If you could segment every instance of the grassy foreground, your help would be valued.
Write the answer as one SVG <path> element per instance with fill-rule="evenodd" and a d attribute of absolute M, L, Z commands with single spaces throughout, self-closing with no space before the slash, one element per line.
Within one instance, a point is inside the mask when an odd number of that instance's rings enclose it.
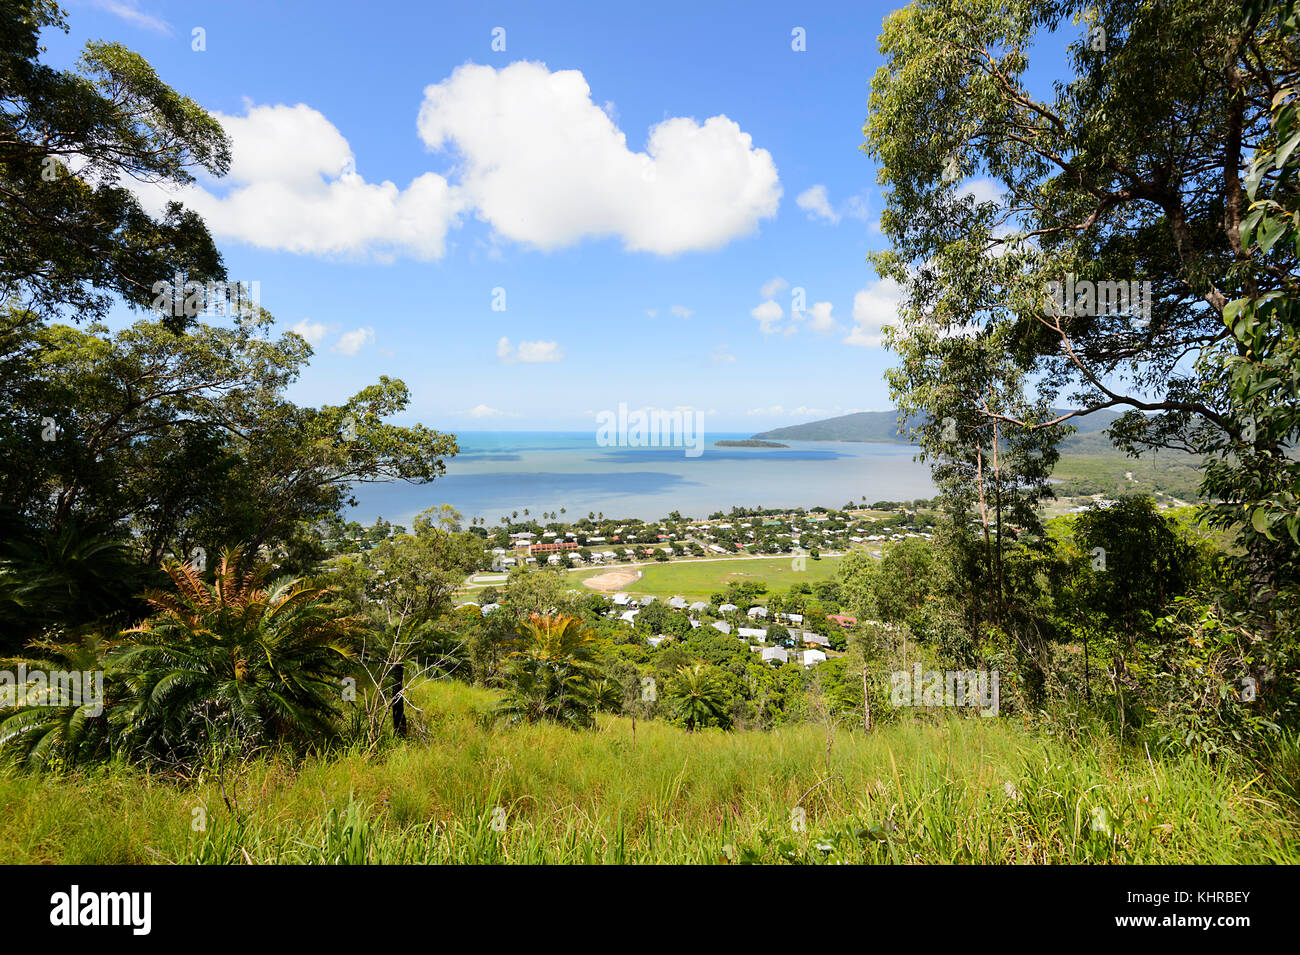
<path fill-rule="evenodd" d="M 827 764 L 825 729 L 806 725 L 770 732 L 687 732 L 661 723 L 637 723 L 634 746 L 630 720 L 604 718 L 595 732 L 576 732 L 553 726 L 493 727 L 487 718 L 494 696 L 459 684 L 426 684 L 414 692 L 426 741 L 401 744 L 377 755 L 345 754 L 298 765 L 268 758 L 225 773 L 224 788 L 236 811 L 227 808 L 218 778 L 179 783 L 118 766 L 66 776 L 0 775 L 0 857 L 11 863 L 403 863 L 574 862 L 1213 863 L 1295 863 L 1300 861 L 1300 829 L 1294 797 L 1271 791 L 1262 776 L 1227 774 L 1195 760 L 1169 764 L 1121 755 L 1105 739 L 1074 742 L 1039 737 L 1016 723 L 976 719 L 885 727 L 869 736 L 838 729 Z"/>

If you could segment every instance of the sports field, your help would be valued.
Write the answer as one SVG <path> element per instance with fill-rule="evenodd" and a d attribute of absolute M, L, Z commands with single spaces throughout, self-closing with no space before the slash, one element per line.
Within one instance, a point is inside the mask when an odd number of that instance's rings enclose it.
<path fill-rule="evenodd" d="M 840 557 L 804 558 L 805 568 L 799 572 L 792 568 L 793 557 L 699 560 L 644 564 L 636 568 L 642 572 L 641 578 L 621 588 L 629 593 L 652 594 L 662 597 L 678 595 L 694 600 L 707 600 L 711 594 L 721 592 L 730 580 L 766 583 L 770 591 L 783 591 L 792 583 L 799 581 L 815 582 L 832 578 L 839 564 Z M 608 572 L 609 568 L 596 567 L 570 572 L 569 579 L 582 580 Z"/>

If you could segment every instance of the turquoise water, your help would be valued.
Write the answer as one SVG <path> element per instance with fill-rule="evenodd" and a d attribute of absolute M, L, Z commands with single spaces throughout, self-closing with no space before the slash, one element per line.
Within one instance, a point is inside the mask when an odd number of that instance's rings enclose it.
<path fill-rule="evenodd" d="M 682 448 L 622 448 L 597 446 L 594 432 L 458 432 L 461 453 L 448 461 L 446 475 L 425 486 L 400 482 L 357 486 L 354 495 L 359 505 L 347 510 L 346 517 L 368 524 L 378 517 L 409 526 L 410 518 L 426 508 L 448 503 L 466 517 L 485 517 L 490 524 L 502 515 L 527 508 L 532 515 L 565 507 L 569 520 L 594 512 L 613 517 L 660 518 L 677 509 L 685 517 L 700 518 L 735 506 L 781 508 L 824 506 L 839 508 L 849 501 L 904 500 L 934 496 L 928 465 L 911 460 L 916 450 L 908 445 L 876 443 L 788 442 L 788 449 L 716 448 L 713 441 L 748 438 L 749 434 L 708 434 L 703 455 L 688 458 Z"/>

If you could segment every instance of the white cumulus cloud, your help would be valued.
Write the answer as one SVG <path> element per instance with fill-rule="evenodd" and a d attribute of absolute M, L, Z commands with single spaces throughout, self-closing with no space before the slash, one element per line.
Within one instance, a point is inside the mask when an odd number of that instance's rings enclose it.
<path fill-rule="evenodd" d="M 484 418 L 507 417 L 508 413 L 484 404 L 480 404 L 462 413 L 474 418 L 482 419 Z"/>
<path fill-rule="evenodd" d="M 542 63 L 520 61 L 500 69 L 470 63 L 458 68 L 445 81 L 427 87 L 417 126 L 429 149 L 453 148 L 459 156 L 459 187 L 479 216 L 507 238 L 549 250 L 591 237 L 618 237 L 627 249 L 665 255 L 717 248 L 738 237 L 753 233 L 761 220 L 776 214 L 782 190 L 772 156 L 724 114 L 700 122 L 690 117 L 672 117 L 651 128 L 643 152 L 634 152 L 610 115 L 594 102 L 585 77 L 577 70 L 551 71 Z"/>
<path fill-rule="evenodd" d="M 777 330 L 777 323 L 784 317 L 784 311 L 781 305 L 775 301 L 770 299 L 751 310 L 751 316 L 758 321 L 760 329 L 764 335 L 771 334 Z"/>
<path fill-rule="evenodd" d="M 796 204 L 808 214 L 808 218 L 814 220 L 818 219 L 837 224 L 845 217 L 862 221 L 869 221 L 870 215 L 867 200 L 861 195 L 851 196 L 837 208 L 832 204 L 826 185 L 817 184 L 802 192 L 796 199 Z"/>
<path fill-rule="evenodd" d="M 880 347 L 883 343 L 882 326 L 896 323 L 901 290 L 893 279 L 880 279 L 855 294 L 853 309 L 854 326 L 844 339 L 844 343 L 861 347 Z"/>
<path fill-rule="evenodd" d="M 810 329 L 819 334 L 828 334 L 840 330 L 841 326 L 833 319 L 833 305 L 829 302 L 817 302 L 804 312 L 795 314 L 796 319 L 807 322 Z"/>
<path fill-rule="evenodd" d="M 839 222 L 839 216 L 832 207 L 829 200 L 826 186 L 819 184 L 811 187 L 800 194 L 796 199 L 797 206 L 807 212 L 810 219 L 820 218 L 833 223 Z"/>
<path fill-rule="evenodd" d="M 374 341 L 374 332 L 372 327 L 363 327 L 345 333 L 340 336 L 338 342 L 332 347 L 332 351 L 348 356 L 355 356 L 363 346 Z"/>
<path fill-rule="evenodd" d="M 554 341 L 521 341 L 516 349 L 507 337 L 503 336 L 497 342 L 497 357 L 504 362 L 543 363 L 561 361 L 565 355 L 564 350 Z"/>
<path fill-rule="evenodd" d="M 463 201 L 444 177 L 433 173 L 420 174 L 403 189 L 391 182 L 371 183 L 356 172 L 352 150 L 343 134 L 318 111 L 302 105 L 250 106 L 245 116 L 216 115 L 233 142 L 230 172 L 223 180 L 195 183 L 172 191 L 149 185 L 136 186 L 146 206 L 157 212 L 167 199 L 179 200 L 199 213 L 216 237 L 237 239 L 262 248 L 306 254 L 388 258 L 399 252 L 426 261 L 444 256 L 447 234 L 463 210 Z"/>
<path fill-rule="evenodd" d="M 314 347 L 318 347 L 323 341 L 327 333 L 327 328 L 324 324 L 303 319 L 292 326 L 290 330 L 301 336 Z"/>

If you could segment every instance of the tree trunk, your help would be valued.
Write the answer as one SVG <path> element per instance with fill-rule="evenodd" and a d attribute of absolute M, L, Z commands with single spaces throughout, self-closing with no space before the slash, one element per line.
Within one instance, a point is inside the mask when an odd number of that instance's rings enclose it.
<path fill-rule="evenodd" d="M 985 546 L 984 550 L 986 579 L 991 589 L 993 582 L 992 547 L 991 548 L 987 506 L 984 489 L 982 458 L 982 447 L 977 444 L 977 486 L 979 494 L 980 517 Z"/>
<path fill-rule="evenodd" d="M 392 669 L 392 697 L 391 708 L 394 733 L 401 738 L 405 738 L 407 734 L 407 723 L 404 705 L 404 664 L 398 663 Z"/>
<path fill-rule="evenodd" d="M 870 732 L 871 726 L 871 715 L 868 688 L 867 665 L 865 651 L 863 656 L 862 685 L 864 697 L 864 731 Z"/>
<path fill-rule="evenodd" d="M 995 539 L 996 543 L 995 554 L 997 582 L 997 604 L 998 622 L 1001 626 L 1003 619 L 1004 595 L 1004 580 L 1002 556 L 1002 517 L 999 454 L 998 444 L 999 440 L 999 433 L 998 424 L 995 419 L 993 426 L 993 458 L 996 532 Z"/>

